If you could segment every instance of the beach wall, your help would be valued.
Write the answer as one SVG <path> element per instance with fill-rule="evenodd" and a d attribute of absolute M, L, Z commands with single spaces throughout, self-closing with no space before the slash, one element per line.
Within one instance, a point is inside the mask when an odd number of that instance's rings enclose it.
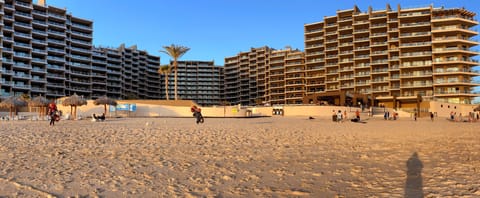
<path fill-rule="evenodd" d="M 190 110 L 190 103 L 186 103 L 182 105 L 174 104 L 163 105 L 163 104 L 152 103 L 150 100 L 144 103 L 140 100 L 131 101 L 127 100 L 119 100 L 117 104 L 135 104 L 136 108 L 135 111 L 117 111 L 109 112 L 109 107 L 107 104 L 107 117 L 193 117 L 192 113 Z M 202 114 L 207 117 L 245 117 L 249 109 L 236 106 L 215 106 L 213 107 L 202 107 Z M 92 100 L 88 100 L 86 105 L 77 107 L 77 115 L 83 117 L 91 117 L 92 113 L 93 114 L 101 115 L 104 111 L 104 105 L 94 105 Z M 71 110 L 69 106 L 58 105 L 58 109 L 62 111 L 64 115 L 65 114 L 70 114 Z"/>
<path fill-rule="evenodd" d="M 338 112 L 338 110 L 347 111 L 347 114 L 353 116 L 357 108 L 361 113 L 361 109 L 357 107 L 332 106 L 297 106 L 291 105 L 293 106 L 285 106 L 263 107 L 255 107 L 249 108 L 252 112 L 253 115 L 277 116 L 283 116 L 281 115 L 273 115 L 274 108 L 276 110 L 281 110 L 284 116 L 301 116 L 324 117 L 330 117 L 333 113 L 333 111 Z M 367 113 L 369 109 L 364 109 L 363 113 Z"/>
<path fill-rule="evenodd" d="M 461 115 L 468 115 L 469 112 L 474 112 L 474 108 L 478 106 L 478 105 L 457 104 L 451 103 L 447 103 L 434 101 L 430 101 L 430 108 L 431 112 L 437 112 L 438 117 L 449 117 L 451 112 L 457 113 L 457 115 L 461 113 L 463 114 Z"/>
<path fill-rule="evenodd" d="M 231 106 L 214 106 L 212 107 L 201 107 L 203 116 L 208 117 L 239 117 L 262 116 L 301 116 L 324 117 L 328 117 L 332 115 L 332 111 L 336 111 L 341 110 L 342 112 L 346 110 L 352 116 L 357 109 L 361 110 L 360 108 L 352 107 L 328 106 L 285 106 L 253 107 Z M 187 117 L 193 117 L 189 106 L 174 106 L 153 104 L 151 103 L 145 104 L 138 100 L 136 101 L 130 101 L 126 100 L 122 101 L 118 101 L 118 104 L 136 104 L 136 111 L 119 111 L 109 112 L 109 107 L 107 104 L 107 117 Z M 104 112 L 104 105 L 94 105 L 92 100 L 89 100 L 87 105 L 77 107 L 77 115 L 81 116 L 82 118 L 89 117 L 94 113 L 98 115 Z M 69 106 L 58 105 L 58 109 L 62 111 L 65 114 L 70 114 L 71 110 Z M 278 111 L 280 108 L 283 114 L 274 114 L 274 109 Z M 368 109 L 365 109 L 363 113 L 367 113 Z"/>
<path fill-rule="evenodd" d="M 362 113 L 362 117 L 367 116 L 368 108 L 362 112 L 360 108 L 356 107 L 329 106 L 307 105 L 288 105 L 286 106 L 250 107 L 238 106 L 222 106 L 202 107 L 202 114 L 206 117 L 239 117 L 262 116 L 301 116 L 324 117 L 330 117 L 334 111 L 342 110 L 342 112 L 346 110 L 349 117 L 354 115 L 357 108 Z M 136 104 L 136 111 L 120 111 L 110 112 L 107 104 L 107 117 L 192 117 L 190 110 L 191 102 L 183 101 L 178 103 L 161 101 L 145 100 L 119 100 L 118 104 Z M 427 108 L 429 111 L 437 113 L 438 117 L 449 117 L 450 112 L 462 113 L 462 115 L 468 115 L 469 112 L 472 112 L 476 105 L 464 105 L 431 101 L 428 108 L 422 102 L 422 108 Z M 77 107 L 77 115 L 83 118 L 90 117 L 94 113 L 99 115 L 104 112 L 104 105 L 93 105 L 93 100 L 89 100 L 87 105 Z M 57 108 L 65 114 L 70 114 L 70 107 L 59 104 Z M 33 112 L 20 111 L 19 115 L 38 115 Z M 401 117 L 411 117 L 411 115 L 407 112 L 398 111 Z M 0 112 L 0 115 L 4 116 L 8 115 L 8 110 Z"/>

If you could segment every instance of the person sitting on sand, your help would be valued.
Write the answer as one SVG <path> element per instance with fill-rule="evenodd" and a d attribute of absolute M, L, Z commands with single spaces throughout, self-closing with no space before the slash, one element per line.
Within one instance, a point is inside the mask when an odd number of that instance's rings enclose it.
<path fill-rule="evenodd" d="M 102 115 L 97 117 L 100 121 L 105 121 L 105 113 L 102 113 Z"/>
<path fill-rule="evenodd" d="M 93 113 L 92 116 L 92 120 L 90 121 L 94 122 L 98 121 L 98 119 L 95 113 Z"/>
<path fill-rule="evenodd" d="M 105 121 L 105 115 L 103 112 L 101 116 L 96 116 L 96 114 L 92 114 L 92 121 Z"/>

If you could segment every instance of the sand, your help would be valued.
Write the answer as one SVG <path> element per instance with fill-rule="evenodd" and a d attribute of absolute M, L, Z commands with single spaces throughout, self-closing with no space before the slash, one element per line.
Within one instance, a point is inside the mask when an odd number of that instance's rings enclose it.
<path fill-rule="evenodd" d="M 450 122 L 442 118 L 432 122 L 428 119 L 388 121 L 379 118 L 367 120 L 365 124 L 348 122 L 334 123 L 325 117 L 309 120 L 305 117 L 273 117 L 269 118 L 235 119 L 206 118 L 204 124 L 197 125 L 193 118 L 128 118 L 112 119 L 102 123 L 86 121 L 60 121 L 53 127 L 49 127 L 47 121 L 0 121 L 0 196 L 13 197 L 405 197 L 480 197 L 480 123 L 462 123 Z"/>

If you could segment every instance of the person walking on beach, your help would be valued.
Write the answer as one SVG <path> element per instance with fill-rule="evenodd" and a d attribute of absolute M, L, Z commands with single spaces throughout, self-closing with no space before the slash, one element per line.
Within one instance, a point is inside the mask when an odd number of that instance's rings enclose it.
<path fill-rule="evenodd" d="M 341 110 L 338 110 L 337 117 L 337 122 L 342 122 L 342 118 L 343 114 L 342 114 Z"/>
<path fill-rule="evenodd" d="M 194 104 L 191 108 L 191 112 L 192 112 L 194 117 L 196 118 L 196 122 L 197 124 L 205 122 L 204 121 L 204 119 L 201 113 L 201 108 L 200 108 L 195 105 Z"/>
<path fill-rule="evenodd" d="M 434 113 L 432 112 L 430 112 L 431 121 L 433 122 L 434 120 Z"/>
<path fill-rule="evenodd" d="M 52 101 L 48 106 L 48 114 L 50 117 L 50 124 L 48 125 L 53 126 L 54 126 L 55 122 L 55 121 L 59 121 L 56 119 L 58 119 L 57 112 L 57 107 L 54 101 Z"/>

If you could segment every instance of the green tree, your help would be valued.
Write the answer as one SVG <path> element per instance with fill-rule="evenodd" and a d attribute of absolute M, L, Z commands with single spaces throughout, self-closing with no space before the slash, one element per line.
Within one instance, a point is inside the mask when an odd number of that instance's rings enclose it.
<path fill-rule="evenodd" d="M 165 75 L 165 86 L 166 100 L 169 100 L 168 83 L 169 74 L 171 73 L 171 66 L 169 65 L 163 65 L 158 69 L 158 73 L 162 75 Z"/>
<path fill-rule="evenodd" d="M 177 91 L 177 80 L 178 62 L 177 64 L 178 59 L 184 55 L 184 54 L 190 50 L 190 48 L 184 46 L 171 44 L 170 46 L 163 46 L 164 50 L 160 50 L 160 52 L 164 53 L 170 56 L 174 60 L 173 64 L 174 76 L 174 96 L 175 100 L 178 100 Z"/>

